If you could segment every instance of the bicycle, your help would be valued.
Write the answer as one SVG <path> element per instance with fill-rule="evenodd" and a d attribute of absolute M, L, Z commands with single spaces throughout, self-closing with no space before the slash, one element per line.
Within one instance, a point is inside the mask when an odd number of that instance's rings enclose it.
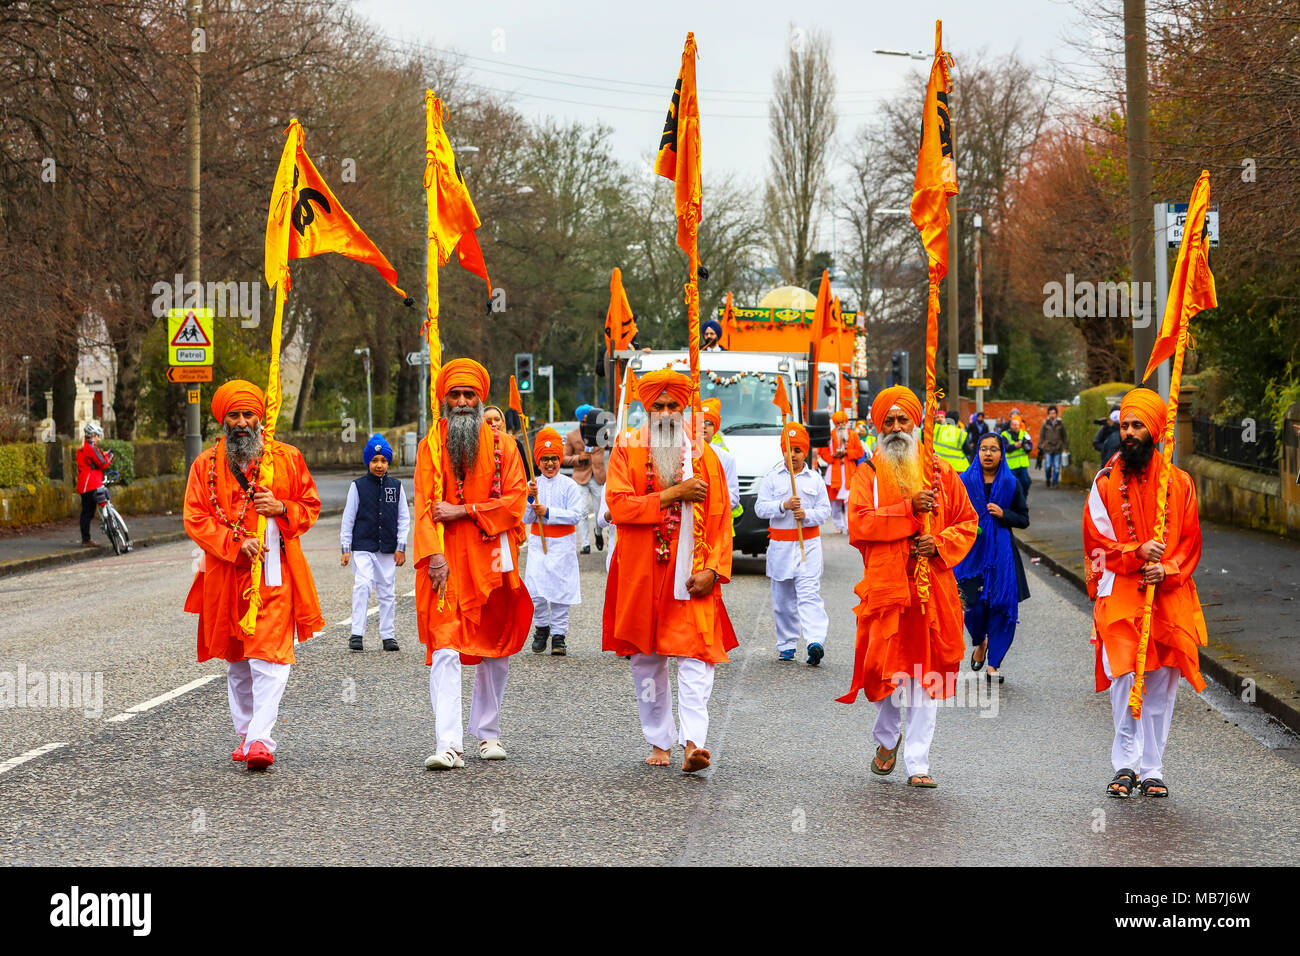
<path fill-rule="evenodd" d="M 112 545 L 115 555 L 119 555 L 133 550 L 133 545 L 127 525 L 122 517 L 112 504 L 108 486 L 117 482 L 120 478 L 120 473 L 116 470 L 104 472 L 104 484 L 95 491 L 97 508 L 104 533 Z"/>

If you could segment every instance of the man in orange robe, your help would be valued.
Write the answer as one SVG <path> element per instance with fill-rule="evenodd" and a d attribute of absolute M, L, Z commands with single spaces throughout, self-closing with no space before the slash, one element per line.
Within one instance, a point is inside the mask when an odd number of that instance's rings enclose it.
<path fill-rule="evenodd" d="M 717 586 L 730 580 L 733 535 L 724 468 L 710 446 L 700 442 L 701 458 L 692 460 L 689 428 L 682 415 L 692 392 L 688 377 L 667 369 L 646 374 L 637 384 L 637 396 L 651 419 L 644 427 L 619 435 L 607 468 L 606 503 L 619 535 L 609 570 L 603 616 L 603 648 L 630 658 L 644 736 L 653 749 L 645 763 L 666 767 L 675 739 L 684 746 L 683 772 L 693 772 L 709 766 L 711 754 L 705 747 L 708 724 L 707 704 L 712 688 L 715 664 L 729 660 L 726 651 L 738 645 Z M 705 557 L 703 570 L 693 574 L 694 502 L 704 502 Z M 673 719 L 668 660 L 677 657 L 680 733 Z"/>
<path fill-rule="evenodd" d="M 480 363 L 462 357 L 443 365 L 436 383 L 436 396 L 443 409 L 436 433 L 420 443 L 415 478 L 416 510 L 414 548 L 418 632 L 430 667 L 430 695 L 435 715 L 437 750 L 424 761 L 428 769 L 463 768 L 461 665 L 477 665 L 468 731 L 479 740 L 479 757 L 486 760 L 506 759 L 500 739 L 499 716 L 505 690 L 510 656 L 521 650 L 533 617 L 533 605 L 518 570 L 518 527 L 522 524 L 528 488 L 516 442 L 484 421 L 483 411 L 490 384 L 488 373 Z M 434 500 L 434 454 L 438 455 L 442 494 Z M 437 525 L 442 525 L 443 545 L 438 542 Z"/>
<path fill-rule="evenodd" d="M 835 533 L 844 533 L 847 529 L 847 503 L 850 495 L 853 477 L 856 473 L 859 461 L 864 457 L 865 451 L 856 431 L 848 429 L 846 413 L 841 409 L 835 411 L 832 416 L 833 426 L 830 447 L 818 449 L 819 458 L 828 465 L 825 478 Z"/>
<path fill-rule="evenodd" d="M 1115 733 L 1111 756 L 1115 775 L 1106 792 L 1112 797 L 1127 797 L 1138 784 L 1147 796 L 1166 797 L 1169 791 L 1161 778 L 1163 758 L 1180 674 L 1199 692 L 1206 686 L 1199 670 L 1199 646 L 1207 643 L 1207 632 L 1193 576 L 1202 551 L 1195 486 L 1187 472 L 1166 463 L 1156 447 L 1156 439 L 1164 433 L 1167 409 L 1158 394 L 1144 387 L 1129 391 L 1120 405 L 1120 451 L 1095 477 L 1082 519 L 1089 593 L 1095 600 L 1093 620 L 1096 634 L 1096 690 L 1110 689 Z M 1140 720 L 1133 718 L 1127 702 L 1134 679 L 1146 587 L 1156 588 L 1145 666 L 1145 688 Z M 1157 487 L 1166 469 L 1170 469 L 1164 542 L 1154 540 Z"/>
<path fill-rule="evenodd" d="M 273 764 L 276 744 L 271 735 L 294 656 L 294 636 L 304 642 L 324 626 L 311 571 L 303 555 L 299 538 L 315 524 L 321 508 L 315 484 L 298 449 L 263 436 L 264 396 L 254 384 L 234 379 L 216 390 L 210 407 L 224 432 L 213 447 L 198 456 L 189 473 L 184 508 L 186 534 L 204 551 L 185 605 L 185 611 L 198 614 L 198 661 L 219 657 L 227 660 L 228 698 L 236 733 L 243 738 L 231 757 L 255 771 Z M 261 552 L 263 560 L 259 589 L 261 604 L 252 635 L 244 633 L 238 624 L 249 607 L 251 562 Z M 266 546 L 257 538 L 257 515 L 267 516 Z M 260 478 L 263 464 L 269 460 L 274 470 L 269 488 Z"/>
<path fill-rule="evenodd" d="M 909 786 L 936 787 L 929 773 L 929 754 L 937 713 L 937 701 L 955 695 L 957 673 L 964 653 L 962 608 L 952 568 L 966 555 L 975 540 L 979 521 L 957 472 L 935 455 L 932 488 L 923 487 L 922 457 L 916 431 L 922 415 L 921 404 L 909 388 L 895 386 L 882 390 L 872 404 L 871 418 L 881 437 L 873 457 L 854 476 L 848 509 L 850 542 L 862 552 L 865 574 L 855 590 L 861 600 L 858 608 L 856 655 L 852 688 L 838 701 L 852 704 L 860 690 L 879 707 L 873 734 L 878 745 L 871 769 L 880 776 L 892 773 L 897 759 L 904 702 L 909 706 L 904 757 Z M 929 602 L 922 608 L 916 587 L 916 567 L 920 556 L 929 562 Z M 923 515 L 930 515 L 930 533 L 923 532 Z"/>

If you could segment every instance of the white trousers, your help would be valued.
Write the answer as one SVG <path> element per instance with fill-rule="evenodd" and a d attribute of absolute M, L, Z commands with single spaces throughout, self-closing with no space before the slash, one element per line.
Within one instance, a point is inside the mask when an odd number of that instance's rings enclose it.
<path fill-rule="evenodd" d="M 1137 771 L 1139 781 L 1152 777 L 1163 778 L 1162 763 L 1172 717 L 1180 673 L 1176 667 L 1162 667 L 1146 673 L 1141 717 L 1135 721 L 1128 707 L 1128 698 L 1135 679 L 1133 671 L 1111 681 L 1110 692 L 1115 733 L 1112 749 L 1113 770 L 1132 769 Z M 1103 670 L 1111 678 L 1108 658 L 1103 647 Z"/>
<path fill-rule="evenodd" d="M 848 529 L 846 505 L 847 501 L 836 498 L 830 501 L 831 515 L 835 528 L 842 533 L 846 533 Z"/>
<path fill-rule="evenodd" d="M 669 657 L 658 655 L 632 654 L 631 667 L 645 741 L 656 747 L 669 751 L 675 741 L 683 745 L 688 741 L 699 747 L 705 746 L 708 728 L 707 704 L 712 691 L 715 665 L 692 658 L 677 657 L 679 732 L 673 718 L 673 704 L 669 676 Z"/>
<path fill-rule="evenodd" d="M 451 749 L 464 753 L 462 715 L 461 664 L 458 652 L 452 649 L 438 649 L 433 652 L 430 670 L 430 697 L 434 709 L 438 753 Z M 509 658 L 482 658 L 476 669 L 469 721 L 469 733 L 480 740 L 500 738 L 499 718 L 509 669 Z"/>
<path fill-rule="evenodd" d="M 533 627 L 548 627 L 551 634 L 565 636 L 568 632 L 570 605 L 551 602 L 537 595 L 533 595 L 534 612 L 533 621 Z"/>
<path fill-rule="evenodd" d="M 594 523 L 603 498 L 604 486 L 596 482 L 593 476 L 585 483 L 577 485 L 584 491 L 582 499 L 584 513 L 578 522 L 578 530 L 581 547 L 589 547 L 591 543 L 591 533 L 588 522 L 589 516 Z"/>
<path fill-rule="evenodd" d="M 777 647 L 779 651 L 796 649 L 798 636 L 802 633 L 806 644 L 819 643 L 825 645 L 828 628 L 828 618 L 820 591 L 820 579 L 810 575 L 798 575 L 785 581 L 771 580 L 771 592 L 777 638 Z"/>
<path fill-rule="evenodd" d="M 254 741 L 260 741 L 274 754 L 277 744 L 270 735 L 278 720 L 278 708 L 288 680 L 291 665 L 273 663 L 256 659 L 228 663 L 228 699 L 235 732 L 245 738 L 244 753 Z"/>
<path fill-rule="evenodd" d="M 382 639 L 393 639 L 394 633 L 395 580 L 396 567 L 394 555 L 375 552 L 353 551 L 351 558 L 354 574 L 354 585 L 352 599 L 352 634 L 364 636 L 371 590 L 373 588 L 377 596 L 379 609 L 379 631 Z"/>
<path fill-rule="evenodd" d="M 889 749 L 895 748 L 902 723 L 902 703 L 906 701 L 908 712 L 903 754 L 904 767 L 908 776 L 929 775 L 929 752 L 935 730 L 938 705 L 916 678 L 905 678 L 889 697 L 877 702 L 878 714 L 873 731 L 874 739 L 879 746 Z"/>

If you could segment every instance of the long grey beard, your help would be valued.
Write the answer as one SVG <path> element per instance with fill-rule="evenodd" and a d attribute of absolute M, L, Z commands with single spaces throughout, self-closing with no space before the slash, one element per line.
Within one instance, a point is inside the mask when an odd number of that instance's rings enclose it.
<path fill-rule="evenodd" d="M 649 445 L 656 473 L 659 477 L 660 485 L 665 488 L 678 482 L 681 477 L 684 454 L 684 426 L 681 413 L 663 415 L 657 419 L 652 419 L 650 425 L 650 440 Z"/>
<path fill-rule="evenodd" d="M 896 432 L 883 437 L 879 444 L 879 450 L 883 453 L 899 482 L 902 493 L 909 496 L 918 489 L 911 486 L 914 480 L 919 477 L 919 442 L 912 432 Z"/>
<path fill-rule="evenodd" d="M 480 429 L 483 421 L 483 408 L 480 404 L 475 406 L 454 408 L 444 405 L 443 412 L 448 421 L 448 429 L 447 442 L 448 454 L 457 477 L 463 480 L 465 476 L 477 459 Z"/>
<path fill-rule="evenodd" d="M 265 449 L 261 423 L 253 429 L 239 429 L 223 424 L 226 443 L 226 452 L 229 463 L 235 467 L 242 468 L 255 458 L 260 457 Z"/>

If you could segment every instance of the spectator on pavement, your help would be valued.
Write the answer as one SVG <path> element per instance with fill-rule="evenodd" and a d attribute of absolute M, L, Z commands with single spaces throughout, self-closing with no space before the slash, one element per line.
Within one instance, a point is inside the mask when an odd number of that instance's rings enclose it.
<path fill-rule="evenodd" d="M 1012 474 L 1019 483 L 1026 500 L 1031 482 L 1029 463 L 1029 454 L 1033 448 L 1033 443 L 1029 434 L 1024 428 L 1018 409 L 1012 409 L 1010 420 L 1007 426 L 999 432 L 1006 441 L 1006 463 Z"/>
<path fill-rule="evenodd" d="M 97 423 L 90 421 L 83 428 L 84 441 L 76 456 L 78 474 L 76 487 L 81 499 L 80 527 L 82 547 L 99 547 L 91 538 L 90 531 L 91 520 L 95 513 L 97 500 L 104 483 L 104 470 L 110 466 L 113 460 L 113 452 L 98 447 L 104 431 Z"/>
<path fill-rule="evenodd" d="M 1068 450 L 1068 439 L 1063 422 L 1059 417 L 1057 405 L 1050 405 L 1047 411 L 1047 417 L 1040 429 L 1040 435 L 1038 444 L 1046 474 L 1046 486 L 1051 488 L 1059 485 L 1059 481 L 1062 453 Z"/>
<path fill-rule="evenodd" d="M 1101 463 L 1103 468 L 1118 451 L 1120 447 L 1120 408 L 1116 406 L 1111 409 L 1108 419 L 1096 420 L 1101 427 L 1093 440 L 1093 447 L 1101 453 Z"/>
<path fill-rule="evenodd" d="M 963 454 L 969 459 L 974 459 L 976 455 L 980 437 L 989 432 L 989 428 L 985 421 L 984 412 L 976 412 L 971 415 L 966 429 L 967 434 L 963 447 Z"/>

